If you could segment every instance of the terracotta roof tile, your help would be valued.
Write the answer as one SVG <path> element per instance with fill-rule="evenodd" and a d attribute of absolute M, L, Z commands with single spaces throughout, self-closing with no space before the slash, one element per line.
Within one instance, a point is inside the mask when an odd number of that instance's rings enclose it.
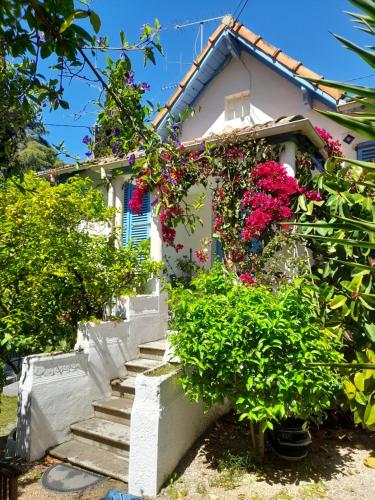
<path fill-rule="evenodd" d="M 263 52 L 270 56 L 296 74 L 302 77 L 317 78 L 323 78 L 306 67 L 299 61 L 292 58 L 277 48 L 262 39 L 262 37 L 256 34 L 240 23 L 234 22 L 228 26 L 231 30 Z M 210 37 L 205 47 L 181 82 L 178 88 L 166 104 L 166 108 L 170 108 L 174 103 L 182 92 L 187 83 L 197 70 L 200 64 L 212 46 L 224 30 L 229 28 L 226 24 L 221 24 Z M 324 86 L 324 84 L 319 84 L 318 87 L 327 94 L 338 101 L 343 94 L 341 91 Z M 169 109 L 163 109 L 157 116 L 153 122 L 152 126 L 156 128 Z"/>
<path fill-rule="evenodd" d="M 258 48 L 264 52 L 274 57 L 279 54 L 282 51 L 267 42 L 261 38 L 255 43 L 255 44 L 257 48 Z"/>
<path fill-rule="evenodd" d="M 250 43 L 255 44 L 262 38 L 261 36 L 256 34 L 243 25 L 241 25 L 237 31 L 238 35 L 250 42 Z"/>

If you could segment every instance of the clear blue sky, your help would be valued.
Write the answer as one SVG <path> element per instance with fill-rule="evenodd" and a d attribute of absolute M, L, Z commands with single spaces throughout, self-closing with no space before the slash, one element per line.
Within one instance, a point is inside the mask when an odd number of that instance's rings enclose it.
<path fill-rule="evenodd" d="M 349 18 L 343 11 L 348 10 L 355 10 L 347 0 L 249 0 L 240 18 L 241 22 L 268 41 L 296 59 L 302 61 L 306 66 L 329 79 L 348 80 L 368 75 L 375 72 L 352 53 L 345 49 L 334 38 L 331 33 L 335 32 L 359 44 L 364 45 L 369 43 L 369 37 L 354 29 Z M 163 103 L 169 98 L 173 90 L 162 90 L 162 86 L 179 82 L 200 49 L 197 26 L 176 30 L 173 25 L 224 15 L 235 12 L 240 0 L 192 0 L 185 2 L 177 2 L 170 0 L 134 0 L 130 2 L 123 0 L 93 0 L 92 7 L 102 18 L 102 27 L 99 35 L 109 37 L 110 45 L 119 46 L 118 32 L 123 29 L 129 41 L 136 41 L 143 23 L 152 23 L 156 17 L 164 28 L 160 35 L 165 54 L 158 57 L 156 68 L 149 64 L 144 69 L 141 56 L 136 54 L 133 58 L 137 80 L 150 82 L 151 90 L 148 96 L 152 101 Z M 46 124 L 55 124 L 61 126 L 46 126 L 51 131 L 47 139 L 55 145 L 64 139 L 67 150 L 72 154 L 84 155 L 86 148 L 81 142 L 88 129 L 68 127 L 66 125 L 92 126 L 95 121 L 96 107 L 91 102 L 98 97 L 98 89 L 81 81 L 76 81 L 69 84 L 65 82 L 66 96 L 71 105 L 71 109 L 45 113 Z M 204 32 L 205 43 L 220 21 L 214 21 L 205 25 Z M 375 75 L 355 83 L 375 86 Z M 181 72 L 181 65 L 172 61 L 183 61 Z M 97 62 L 102 67 L 102 61 Z"/>

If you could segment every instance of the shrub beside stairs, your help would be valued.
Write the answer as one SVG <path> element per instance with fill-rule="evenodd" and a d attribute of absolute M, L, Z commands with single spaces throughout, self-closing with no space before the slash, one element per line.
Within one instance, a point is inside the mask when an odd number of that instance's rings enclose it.
<path fill-rule="evenodd" d="M 124 379 L 116 379 L 111 381 L 112 396 L 92 402 L 94 417 L 70 425 L 71 439 L 57 446 L 49 451 L 51 455 L 59 459 L 92 471 L 120 480 L 126 483 L 128 482 L 128 463 L 130 443 L 130 424 L 132 407 L 135 394 L 135 381 L 136 375 L 150 369 L 155 368 L 162 364 L 162 360 L 167 347 L 166 338 L 139 345 L 139 357 L 125 363 L 127 375 Z"/>

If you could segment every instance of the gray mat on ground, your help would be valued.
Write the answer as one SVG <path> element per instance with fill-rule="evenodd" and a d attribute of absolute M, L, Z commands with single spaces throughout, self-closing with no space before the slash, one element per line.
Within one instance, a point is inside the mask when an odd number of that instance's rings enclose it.
<path fill-rule="evenodd" d="M 45 470 L 42 476 L 42 484 L 45 489 L 58 492 L 77 492 L 101 483 L 107 478 L 91 472 L 74 467 L 69 464 L 59 463 L 51 466 Z"/>

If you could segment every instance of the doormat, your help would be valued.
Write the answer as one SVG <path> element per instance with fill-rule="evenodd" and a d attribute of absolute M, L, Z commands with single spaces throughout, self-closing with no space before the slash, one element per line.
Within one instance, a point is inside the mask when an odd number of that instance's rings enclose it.
<path fill-rule="evenodd" d="M 74 492 L 78 492 L 99 484 L 106 480 L 107 478 L 85 470 L 74 467 L 69 464 L 59 463 L 51 466 L 45 470 L 41 478 L 42 486 L 47 490 L 64 493 Z"/>

